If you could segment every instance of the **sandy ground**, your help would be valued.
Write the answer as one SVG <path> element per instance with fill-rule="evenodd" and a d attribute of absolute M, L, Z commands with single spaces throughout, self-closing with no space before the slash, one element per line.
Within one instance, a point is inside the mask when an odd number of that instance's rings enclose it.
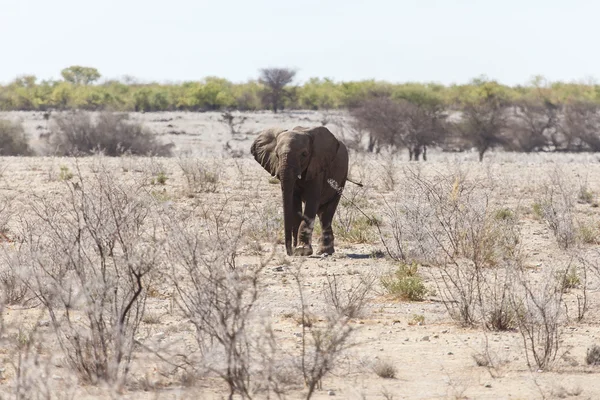
<path fill-rule="evenodd" d="M 363 313 L 349 323 L 356 330 L 352 338 L 353 346 L 341 355 L 333 372 L 325 377 L 322 388 L 312 398 L 375 399 L 495 399 L 600 398 L 599 369 L 585 364 L 586 349 L 600 342 L 600 281 L 597 274 L 590 273 L 588 286 L 589 310 L 581 323 L 571 317 L 578 289 L 564 295 L 571 312 L 562 324 L 559 356 L 550 371 L 539 371 L 527 367 L 522 336 L 517 331 L 491 332 L 478 327 L 462 327 L 451 319 L 442 302 L 428 268 L 422 267 L 422 273 L 430 293 L 423 302 L 401 301 L 387 296 L 377 284 Z M 250 113 L 239 134 L 231 135 L 228 127 L 219 121 L 220 113 L 148 113 L 131 116 L 142 121 L 168 141 L 174 141 L 178 153 L 199 156 L 205 164 L 220 172 L 217 192 L 189 197 L 185 179 L 176 159 L 125 158 L 121 159 L 0 158 L 0 195 L 17 202 L 29 199 L 35 194 L 57 198 L 65 195 L 65 183 L 59 179 L 61 166 L 75 171 L 78 162 L 85 175 L 97 162 L 109 166 L 117 179 L 127 183 L 150 179 L 160 170 L 167 175 L 166 185 L 157 187 L 165 206 L 177 210 L 189 210 L 200 205 L 215 207 L 227 201 L 227 210 L 240 210 L 252 203 L 255 217 L 281 224 L 280 188 L 269 182 L 269 175 L 248 155 L 254 132 L 268 126 L 314 125 L 331 116 L 312 112 L 292 112 L 275 115 L 268 113 Z M 596 199 L 600 189 L 600 165 L 597 155 L 548 154 L 527 156 L 519 154 L 490 153 L 483 163 L 476 162 L 476 153 L 449 154 L 431 151 L 429 161 L 420 165 L 422 175 L 431 176 L 460 168 L 470 177 L 495 180 L 500 194 L 496 200 L 506 207 L 523 210 L 518 214 L 525 265 L 533 280 L 544 281 L 547 270 L 568 263 L 573 253 L 561 250 L 547 224 L 536 217 L 531 210 L 532 204 L 539 199 L 550 176 L 558 170 L 568 183 L 577 187 L 585 182 Z M 283 347 L 296 348 L 303 328 L 297 323 L 298 292 L 293 280 L 294 271 L 301 270 L 304 290 L 318 318 L 323 318 L 325 306 L 320 296 L 329 276 L 335 275 L 349 286 L 361 277 L 386 275 L 398 265 L 389 259 L 370 257 L 374 252 L 384 250 L 373 228 L 367 240 L 359 243 L 336 236 L 336 255 L 326 258 L 316 257 L 300 258 L 286 257 L 282 243 L 275 246 L 276 255 L 263 272 L 265 290 L 259 303 L 261 314 L 271 322 Z M 134 355 L 130 384 L 122 396 L 131 399 L 227 398 L 225 386 L 217 379 L 199 380 L 193 387 L 183 387 L 179 378 L 165 373 L 169 368 L 151 353 L 138 349 Z M 144 344 L 167 355 L 187 351 L 194 347 L 194 328 L 173 305 L 169 284 L 165 282 L 155 288 L 160 294 L 149 298 L 146 312 L 157 319 L 142 325 L 138 336 Z M 383 200 L 392 198 L 403 187 L 389 188 L 384 181 L 390 164 L 400 177 L 404 169 L 415 166 L 401 158 L 390 161 L 384 157 L 364 156 L 351 153 L 351 175 L 365 184 L 364 189 L 348 188 L 348 192 L 363 197 L 366 211 L 381 216 Z M 42 359 L 52 359 L 48 375 L 53 394 L 75 393 L 77 398 L 108 398 L 107 390 L 75 382 L 72 373 L 61 365 L 59 351 L 49 326 L 42 326 L 39 330 L 45 339 Z M 5 342 L 12 340 L 20 327 L 31 327 L 38 319 L 47 320 L 40 309 L 13 305 L 4 310 Z M 0 347 L 0 399 L 13 398 L 15 354 Z M 46 129 L 42 113 L 4 113 L 0 118 L 21 119 L 33 139 Z M 270 253 L 270 243 L 242 247 L 239 257 L 239 263 L 254 265 Z M 589 222 L 598 230 L 599 209 L 588 204 L 575 204 L 575 219 Z M 372 366 L 378 359 L 396 367 L 395 379 L 384 379 L 373 373 Z M 473 357 L 486 349 L 495 361 L 495 368 L 478 367 Z M 227 144 L 246 153 L 240 158 L 228 158 L 223 146 Z M 289 390 L 285 398 L 303 398 L 305 391 L 301 386 Z M 575 254 L 591 254 L 599 245 L 586 244 L 576 249 Z M 338 209 L 339 219 L 356 212 L 350 204 Z M 344 136 L 341 123 L 329 125 L 335 134 Z M 423 317 L 423 324 L 413 324 L 415 314 Z M 9 225 L 13 234 L 19 230 L 14 220 Z"/>

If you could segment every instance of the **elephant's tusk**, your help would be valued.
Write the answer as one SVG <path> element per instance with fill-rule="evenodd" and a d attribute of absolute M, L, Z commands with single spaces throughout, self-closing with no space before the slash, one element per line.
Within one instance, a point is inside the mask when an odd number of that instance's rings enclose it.
<path fill-rule="evenodd" d="M 298 177 L 298 179 L 301 179 L 301 174 L 299 174 Z"/>

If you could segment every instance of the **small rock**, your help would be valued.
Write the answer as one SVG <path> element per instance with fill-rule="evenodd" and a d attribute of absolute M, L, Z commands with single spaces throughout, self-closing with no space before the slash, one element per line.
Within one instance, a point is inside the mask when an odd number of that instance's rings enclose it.
<path fill-rule="evenodd" d="M 328 393 L 329 396 L 335 396 L 336 394 L 333 390 L 329 390 Z"/>
<path fill-rule="evenodd" d="M 448 330 L 443 330 L 441 333 L 443 334 L 448 333 Z"/>
<path fill-rule="evenodd" d="M 487 388 L 491 388 L 493 386 L 489 383 L 486 383 L 484 386 Z"/>
<path fill-rule="evenodd" d="M 278 267 L 274 267 L 273 270 L 275 272 L 282 272 L 283 270 L 283 266 L 276 266 Z"/>
<path fill-rule="evenodd" d="M 433 338 L 438 339 L 439 338 L 439 334 L 438 336 L 437 334 L 433 336 Z"/>
<path fill-rule="evenodd" d="M 39 326 L 42 327 L 48 327 L 50 324 L 50 320 L 42 320 L 39 322 Z"/>
<path fill-rule="evenodd" d="M 454 355 L 453 352 L 449 352 L 446 354 L 450 355 Z"/>
<path fill-rule="evenodd" d="M 429 336 L 425 336 L 420 340 L 425 341 L 430 341 L 430 337 Z"/>

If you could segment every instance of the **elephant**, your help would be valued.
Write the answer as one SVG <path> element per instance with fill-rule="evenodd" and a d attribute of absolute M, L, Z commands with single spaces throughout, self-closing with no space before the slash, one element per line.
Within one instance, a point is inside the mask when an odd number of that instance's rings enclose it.
<path fill-rule="evenodd" d="M 340 141 L 324 126 L 309 128 L 297 126 L 290 130 L 272 128 L 262 131 L 254 141 L 251 147 L 251 152 L 257 162 L 268 172 L 280 180 L 282 193 L 284 217 L 285 243 L 286 251 L 289 256 L 309 256 L 313 254 L 312 237 L 315 218 L 318 214 L 322 229 L 322 234 L 317 255 L 334 253 L 334 239 L 332 221 L 348 176 L 348 152 L 346 146 Z"/>

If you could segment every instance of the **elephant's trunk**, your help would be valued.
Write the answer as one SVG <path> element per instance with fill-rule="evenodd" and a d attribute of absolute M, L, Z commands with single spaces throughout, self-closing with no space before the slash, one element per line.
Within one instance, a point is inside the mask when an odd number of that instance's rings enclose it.
<path fill-rule="evenodd" d="M 294 207 L 294 188 L 298 173 L 295 168 L 288 165 L 285 158 L 281 162 L 280 174 L 283 203 L 284 221 L 285 241 L 286 251 L 289 256 L 293 255 L 292 243 L 294 230 L 294 222 L 296 219 L 294 215 L 296 211 Z"/>

